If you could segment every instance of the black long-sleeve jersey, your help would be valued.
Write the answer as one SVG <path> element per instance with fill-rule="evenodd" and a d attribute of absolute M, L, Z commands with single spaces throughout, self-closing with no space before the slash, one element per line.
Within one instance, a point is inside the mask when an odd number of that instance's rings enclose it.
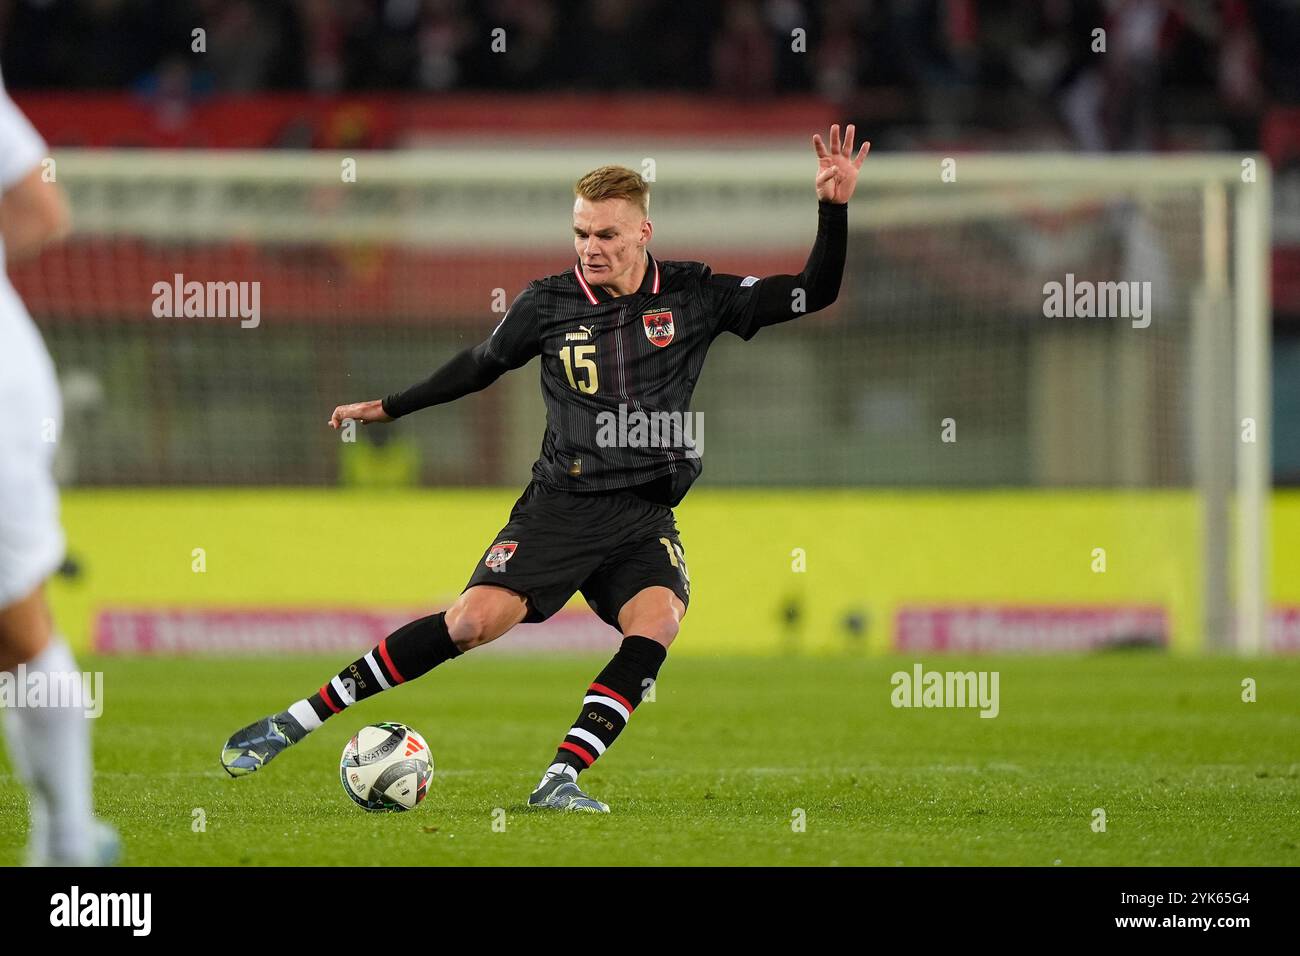
<path fill-rule="evenodd" d="M 393 418 L 485 388 L 503 374 L 541 355 L 541 384 L 547 411 L 547 424 L 540 454 L 531 471 L 535 480 L 560 490 L 587 492 L 631 488 L 672 506 L 678 503 L 701 471 L 702 434 L 690 417 L 690 401 L 709 347 L 720 334 L 728 331 L 747 341 L 762 328 L 820 310 L 836 299 L 842 277 L 847 239 L 847 205 L 819 201 L 817 238 L 802 274 L 759 277 L 716 274 L 702 262 L 657 260 L 648 254 L 642 287 L 630 295 L 614 296 L 585 280 L 580 262 L 566 272 L 530 282 L 486 341 L 460 353 L 426 380 L 383 400 L 384 411 Z"/>

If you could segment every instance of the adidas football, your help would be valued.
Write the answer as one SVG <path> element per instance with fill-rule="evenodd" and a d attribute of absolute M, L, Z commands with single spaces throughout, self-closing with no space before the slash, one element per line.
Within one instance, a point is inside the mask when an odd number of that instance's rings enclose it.
<path fill-rule="evenodd" d="M 342 753 L 340 770 L 343 787 L 353 801 L 369 811 L 400 811 L 412 809 L 424 799 L 433 770 L 433 760 L 426 742 L 418 732 L 400 723 L 385 722 L 364 727 L 349 740 Z"/>

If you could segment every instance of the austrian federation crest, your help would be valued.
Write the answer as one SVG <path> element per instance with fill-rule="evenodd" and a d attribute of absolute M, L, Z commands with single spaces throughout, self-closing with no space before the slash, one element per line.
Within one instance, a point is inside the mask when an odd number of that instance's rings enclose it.
<path fill-rule="evenodd" d="M 673 340 L 675 331 L 672 312 L 667 310 L 644 313 L 642 317 L 645 333 L 648 340 L 657 347 L 665 347 Z"/>
<path fill-rule="evenodd" d="M 501 570 L 513 555 L 518 547 L 518 541 L 503 541 L 495 544 L 489 549 L 485 562 L 486 567 L 495 570 Z"/>

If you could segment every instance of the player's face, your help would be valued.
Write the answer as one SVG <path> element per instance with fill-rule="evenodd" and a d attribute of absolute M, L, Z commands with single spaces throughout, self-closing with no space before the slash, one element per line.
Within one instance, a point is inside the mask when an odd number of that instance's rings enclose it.
<path fill-rule="evenodd" d="M 594 201 L 579 197 L 575 200 L 573 222 L 575 249 L 588 282 L 604 286 L 615 286 L 625 293 L 634 290 L 625 288 L 635 270 L 644 262 L 644 249 L 652 233 L 650 221 L 642 216 L 639 207 L 627 200 L 613 199 Z"/>

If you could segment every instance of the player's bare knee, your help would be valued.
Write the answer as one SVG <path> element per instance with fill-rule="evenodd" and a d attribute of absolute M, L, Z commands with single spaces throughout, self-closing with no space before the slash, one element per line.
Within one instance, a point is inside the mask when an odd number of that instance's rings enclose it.
<path fill-rule="evenodd" d="M 464 652 L 490 640 L 488 616 L 482 606 L 476 602 L 465 601 L 463 597 L 447 611 L 446 622 L 451 639 L 460 651 Z"/>
<path fill-rule="evenodd" d="M 19 664 L 28 662 L 39 656 L 48 644 L 52 636 L 48 613 L 44 603 L 43 595 L 38 591 L 26 598 L 0 610 L 0 670 L 12 670 Z"/>
<path fill-rule="evenodd" d="M 49 643 L 50 634 L 33 631 L 20 632 L 0 626 L 0 671 L 11 671 L 20 664 L 29 662 L 37 658 Z"/>
<path fill-rule="evenodd" d="M 521 619 L 524 612 L 522 599 L 515 595 L 503 592 L 491 591 L 484 593 L 472 589 L 463 594 L 447 612 L 446 623 L 453 642 L 463 652 L 493 640 L 500 636 Z"/>
<path fill-rule="evenodd" d="M 672 643 L 679 631 L 680 623 L 678 616 L 673 609 L 639 616 L 625 633 L 638 635 L 650 638 L 667 647 Z"/>

